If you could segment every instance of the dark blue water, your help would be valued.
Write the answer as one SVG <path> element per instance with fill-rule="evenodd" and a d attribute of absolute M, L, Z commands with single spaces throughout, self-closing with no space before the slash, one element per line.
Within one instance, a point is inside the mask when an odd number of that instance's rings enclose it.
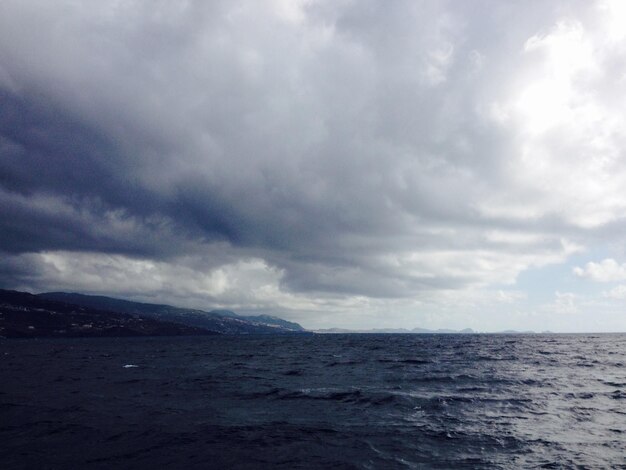
<path fill-rule="evenodd" d="M 12 340 L 0 342 L 0 461 L 2 468 L 526 468 L 626 468 L 626 335 L 322 335 L 307 337 L 220 337 L 132 339 Z"/>

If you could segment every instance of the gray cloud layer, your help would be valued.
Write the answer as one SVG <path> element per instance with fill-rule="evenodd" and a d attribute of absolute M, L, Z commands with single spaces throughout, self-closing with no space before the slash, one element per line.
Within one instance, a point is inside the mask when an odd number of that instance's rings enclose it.
<path fill-rule="evenodd" d="M 620 145 L 624 142 L 616 77 L 624 73 L 623 42 L 602 35 L 608 12 L 589 2 L 315 2 L 48 2 L 7 0 L 0 7 L 0 246 L 6 255 L 0 274 L 2 283 L 46 288 L 51 283 L 35 253 L 102 254 L 193 267 L 190 273 L 209 272 L 247 260 L 262 260 L 270 270 L 277 269 L 282 294 L 401 298 L 439 289 L 456 290 L 514 281 L 519 271 L 562 260 L 582 245 L 606 238 L 608 227 L 623 229 L 626 198 L 607 196 L 626 176 Z M 591 58 L 580 64 L 567 53 L 582 54 L 589 43 Z"/>

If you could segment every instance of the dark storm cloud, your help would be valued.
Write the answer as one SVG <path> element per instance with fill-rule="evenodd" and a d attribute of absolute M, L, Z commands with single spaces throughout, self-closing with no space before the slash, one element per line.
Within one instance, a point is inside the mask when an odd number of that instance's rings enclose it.
<path fill-rule="evenodd" d="M 515 125 L 494 122 L 492 102 L 505 99 L 517 83 L 510 70 L 527 73 L 518 63 L 528 37 L 549 32 L 563 11 L 585 8 L 574 4 L 564 10 L 536 1 L 522 7 L 496 3 L 390 2 L 157 2 L 60 4 L 8 1 L 0 7 L 0 249 L 14 255 L 52 251 L 120 254 L 175 263 L 187 255 L 202 256 L 209 268 L 238 259 L 261 259 L 284 272 L 280 285 L 291 291 L 390 297 L 410 296 L 422 290 L 453 289 L 493 281 L 498 262 L 511 265 L 508 281 L 547 253 L 565 254 L 561 238 L 577 235 L 576 224 L 542 201 L 542 195 L 520 179 L 517 166 L 523 141 Z M 6 279 L 29 268 L 3 264 Z M 529 237 L 522 241 L 488 231 L 521 232 Z M 222 256 L 210 249 L 220 242 Z"/>

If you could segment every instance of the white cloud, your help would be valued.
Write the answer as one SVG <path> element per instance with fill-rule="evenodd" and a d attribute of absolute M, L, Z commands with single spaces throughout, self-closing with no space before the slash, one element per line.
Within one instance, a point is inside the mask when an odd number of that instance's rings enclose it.
<path fill-rule="evenodd" d="M 603 292 L 604 297 L 617 300 L 621 300 L 626 299 L 626 285 L 621 284 L 615 287 L 608 291 Z"/>
<path fill-rule="evenodd" d="M 571 120 L 574 116 L 576 102 L 578 97 L 574 82 L 580 74 L 593 74 L 597 69 L 591 43 L 580 22 L 561 22 L 557 24 L 552 32 L 544 36 L 534 36 L 528 39 L 524 46 L 524 53 L 543 53 L 542 59 L 536 63 L 536 68 L 528 77 L 530 84 L 523 89 L 516 104 L 524 119 L 524 123 L 532 135 L 540 134 L 555 126 Z"/>
<path fill-rule="evenodd" d="M 626 263 L 620 265 L 617 261 L 611 258 L 608 258 L 598 263 L 594 262 L 589 262 L 583 267 L 575 267 L 573 270 L 574 274 L 579 277 L 589 279 L 596 282 L 617 282 L 626 280 Z"/>
<path fill-rule="evenodd" d="M 620 0 L 602 0 L 598 2 L 598 6 L 606 16 L 607 21 L 607 29 L 610 39 L 614 41 L 622 41 L 626 35 L 626 4 Z"/>
<path fill-rule="evenodd" d="M 555 300 L 553 304 L 553 311 L 560 314 L 571 314 L 579 312 L 579 308 L 577 304 L 577 299 L 578 297 L 575 293 L 567 292 L 562 293 L 557 291 L 555 294 Z"/>

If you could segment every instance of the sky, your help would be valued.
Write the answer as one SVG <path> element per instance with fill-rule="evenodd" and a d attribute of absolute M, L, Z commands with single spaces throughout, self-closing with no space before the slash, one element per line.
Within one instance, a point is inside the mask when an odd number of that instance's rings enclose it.
<path fill-rule="evenodd" d="M 626 331 L 626 3 L 619 0 L 439 1 L 399 0 L 147 1 L 3 0 L 0 4 L 0 287 L 36 292 L 63 290 L 207 309 L 228 308 L 241 313 L 271 313 L 310 328 L 472 328 L 476 330 Z"/>

